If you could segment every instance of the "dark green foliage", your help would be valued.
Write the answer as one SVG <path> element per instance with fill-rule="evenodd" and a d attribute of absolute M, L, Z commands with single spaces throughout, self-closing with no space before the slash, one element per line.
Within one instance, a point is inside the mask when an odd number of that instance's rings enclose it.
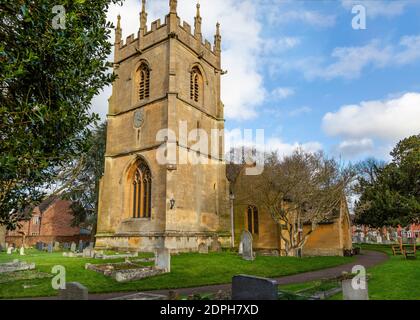
<path fill-rule="evenodd" d="M 108 72 L 110 65 L 106 60 L 111 51 L 112 46 L 109 41 L 112 25 L 105 20 L 109 4 L 122 2 L 117 0 L 97 0 L 93 1 L 77 0 L 63 0 L 58 3 L 51 0 L 2 0 L 0 12 L 0 88 L 0 224 L 6 224 L 9 229 L 16 229 L 17 223 L 25 214 L 24 209 L 36 204 L 43 198 L 61 165 L 79 157 L 86 149 L 86 141 L 90 134 L 89 128 L 99 118 L 90 112 L 90 104 L 93 97 L 100 92 L 101 88 L 111 83 L 114 76 Z M 53 20 L 56 15 L 51 8 L 58 4 L 63 5 L 66 10 L 65 29 L 53 29 Z"/>
<path fill-rule="evenodd" d="M 391 153 L 392 161 L 387 165 L 378 165 L 373 162 L 369 163 L 365 163 L 364 168 L 370 167 L 371 170 L 366 170 L 360 175 L 357 188 L 361 196 L 359 200 L 356 204 L 357 223 L 364 224 L 374 227 L 404 225 L 419 222 L 420 216 L 420 135 L 415 135 L 400 141 Z M 365 175 L 367 172 L 371 172 L 372 174 Z"/>
<path fill-rule="evenodd" d="M 97 127 L 92 133 L 87 142 L 88 146 L 87 152 L 77 161 L 70 163 L 64 170 L 60 176 L 59 184 L 64 184 L 63 197 L 64 198 L 72 201 L 72 208 L 74 216 L 73 224 L 76 226 L 83 226 L 92 230 L 93 235 L 96 224 L 99 195 L 99 182 L 104 172 L 106 141 L 106 122 Z"/>

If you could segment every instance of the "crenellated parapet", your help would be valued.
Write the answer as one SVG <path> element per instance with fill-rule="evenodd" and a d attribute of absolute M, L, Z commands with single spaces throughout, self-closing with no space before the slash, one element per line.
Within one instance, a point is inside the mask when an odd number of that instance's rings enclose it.
<path fill-rule="evenodd" d="M 125 41 L 122 38 L 122 30 L 120 26 L 120 17 L 118 17 L 118 22 L 115 35 L 115 63 L 119 63 L 137 53 L 141 53 L 159 43 L 174 38 L 178 40 L 190 49 L 196 52 L 198 56 L 217 68 L 220 68 L 221 41 L 220 30 L 220 24 L 217 24 L 214 44 L 211 44 L 207 39 L 203 39 L 201 28 L 202 20 L 200 12 L 200 5 L 197 3 L 197 12 L 194 21 L 194 31 L 190 24 L 180 19 L 177 14 L 177 0 L 170 0 L 170 11 L 162 23 L 161 19 L 157 19 L 151 23 L 149 29 L 147 23 L 146 0 L 142 0 L 142 8 L 140 14 L 140 25 L 137 37 L 133 34 L 127 37 Z"/>

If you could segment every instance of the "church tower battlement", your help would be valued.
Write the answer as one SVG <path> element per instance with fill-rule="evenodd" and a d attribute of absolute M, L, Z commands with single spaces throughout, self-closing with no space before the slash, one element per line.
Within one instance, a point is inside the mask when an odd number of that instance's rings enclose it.
<path fill-rule="evenodd" d="M 117 77 L 113 85 L 109 102 L 105 172 L 100 183 L 97 237 L 96 248 L 109 248 L 139 251 L 152 251 L 157 248 L 165 247 L 173 251 L 196 251 L 201 243 L 209 245 L 213 241 L 220 241 L 223 246 L 230 245 L 228 197 L 228 185 L 223 157 L 224 151 L 224 107 L 220 98 L 221 84 L 221 41 L 220 26 L 217 22 L 213 45 L 203 38 L 201 27 L 202 21 L 199 3 L 194 21 L 194 30 L 177 16 L 177 0 L 169 0 L 169 12 L 162 24 L 160 19 L 154 21 L 148 29 L 146 4 L 143 0 L 140 15 L 140 25 L 137 37 L 131 35 L 123 42 L 120 15 L 115 29 L 114 72 Z M 163 164 L 158 160 L 162 147 L 173 148 L 177 156 L 183 154 L 188 158 L 206 159 L 200 163 L 180 162 L 178 157 L 176 164 Z M 206 141 L 208 153 L 194 148 L 202 133 L 210 138 L 215 129 L 219 133 L 216 138 L 216 155 L 212 148 L 214 141 Z M 183 129 L 187 129 L 187 140 L 180 137 Z M 164 130 L 176 133 L 161 137 Z M 198 132 L 195 137 L 188 133 L 192 130 Z"/>

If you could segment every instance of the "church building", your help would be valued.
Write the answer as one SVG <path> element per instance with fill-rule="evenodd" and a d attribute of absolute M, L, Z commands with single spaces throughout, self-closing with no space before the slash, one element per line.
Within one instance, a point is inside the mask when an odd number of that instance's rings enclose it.
<path fill-rule="evenodd" d="M 189 24 L 181 21 L 177 14 L 177 0 L 169 1 L 170 12 L 163 21 L 159 20 L 152 22 L 150 30 L 147 23 L 146 1 L 143 0 L 140 15 L 140 25 L 137 37 L 131 35 L 123 41 L 119 16 L 116 29 L 115 44 L 114 71 L 117 76 L 109 102 L 105 172 L 100 183 L 99 208 L 96 241 L 96 248 L 114 248 L 138 251 L 151 251 L 164 246 L 173 252 L 196 251 L 201 243 L 209 244 L 216 242 L 223 246 L 228 246 L 231 240 L 228 195 L 228 184 L 225 172 L 223 134 L 216 137 L 217 152 L 206 152 L 195 148 L 194 138 L 189 134 L 194 128 L 197 136 L 203 134 L 210 137 L 213 130 L 224 130 L 224 111 L 220 97 L 221 59 L 221 34 L 217 23 L 213 44 L 203 38 L 201 30 L 202 20 L 198 4 L 193 31 Z M 179 161 L 181 157 L 199 159 L 198 163 Z M 165 154 L 167 162 L 161 162 Z M 185 130 L 187 138 L 182 136 Z"/>

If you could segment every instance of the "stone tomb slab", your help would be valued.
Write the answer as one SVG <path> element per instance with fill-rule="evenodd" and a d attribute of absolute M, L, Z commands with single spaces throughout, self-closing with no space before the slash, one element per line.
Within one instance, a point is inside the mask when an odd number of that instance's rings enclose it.
<path fill-rule="evenodd" d="M 146 278 L 166 273 L 165 270 L 159 269 L 155 267 L 151 266 L 141 266 L 131 262 L 125 262 L 121 263 L 117 263 L 99 264 L 100 265 L 87 263 L 85 266 L 85 269 L 94 271 L 113 278 L 118 282 L 125 282 L 137 280 Z"/>
<path fill-rule="evenodd" d="M 14 260 L 13 262 L 0 264 L 0 273 L 6 273 L 20 271 L 31 270 L 35 269 L 35 263 L 31 263 L 21 262 L 18 260 Z"/>

